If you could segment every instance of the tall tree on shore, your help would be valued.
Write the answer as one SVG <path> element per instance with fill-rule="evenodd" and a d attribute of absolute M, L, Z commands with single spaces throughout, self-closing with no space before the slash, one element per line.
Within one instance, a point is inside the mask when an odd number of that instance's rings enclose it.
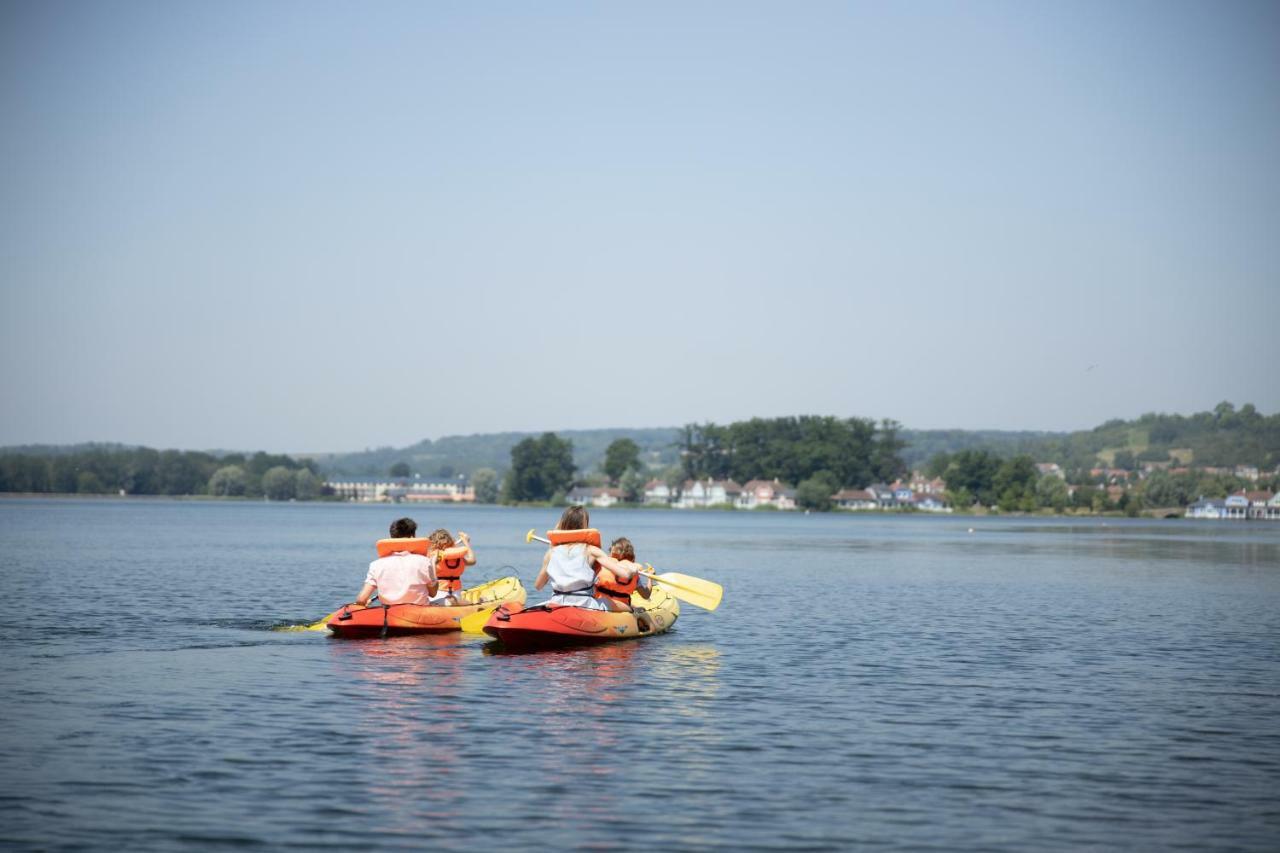
<path fill-rule="evenodd" d="M 618 483 L 625 472 L 629 469 L 640 465 L 640 448 L 632 439 L 623 437 L 615 440 L 607 447 L 602 468 L 612 483 Z"/>
<path fill-rule="evenodd" d="M 548 432 L 536 439 L 527 437 L 511 449 L 512 468 L 506 479 L 504 498 L 509 501 L 547 501 L 555 494 L 565 492 L 571 487 L 575 468 L 571 441 L 560 439 L 554 432 Z"/>

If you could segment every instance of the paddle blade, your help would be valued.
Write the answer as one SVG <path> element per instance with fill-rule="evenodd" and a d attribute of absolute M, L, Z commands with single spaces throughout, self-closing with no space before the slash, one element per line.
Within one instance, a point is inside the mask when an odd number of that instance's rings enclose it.
<path fill-rule="evenodd" d="M 723 596 L 723 589 L 721 585 L 704 579 L 673 572 L 667 572 L 655 575 L 648 575 L 651 580 L 663 584 L 674 598 L 711 611 L 717 610 Z"/>
<path fill-rule="evenodd" d="M 483 633 L 483 628 L 493 613 L 503 602 L 495 602 L 486 606 L 475 612 L 463 617 L 459 623 L 462 631 L 468 633 Z"/>

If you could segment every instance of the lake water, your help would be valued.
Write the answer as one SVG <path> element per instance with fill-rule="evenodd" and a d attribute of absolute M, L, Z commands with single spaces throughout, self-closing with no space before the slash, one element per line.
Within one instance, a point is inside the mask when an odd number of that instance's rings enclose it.
<path fill-rule="evenodd" d="M 351 641 L 269 628 L 313 620 L 355 596 L 376 540 L 403 509 L 425 526 L 470 531 L 480 560 L 468 581 L 518 572 L 531 587 L 541 553 L 522 533 L 552 526 L 559 513 L 547 510 L 142 501 L 0 500 L 0 577 L 6 604 L 0 642 L 7 663 L 0 671 L 0 845 L 9 849 L 291 847 L 452 848 L 1070 850 L 1089 848 L 1276 850 L 1280 843 L 1280 524 L 993 519 L 661 511 L 593 511 L 604 536 L 629 535 L 643 561 L 723 583 L 726 600 L 714 614 L 687 605 L 671 634 L 602 648 L 519 656 L 493 654 L 486 637 L 454 635 Z"/>

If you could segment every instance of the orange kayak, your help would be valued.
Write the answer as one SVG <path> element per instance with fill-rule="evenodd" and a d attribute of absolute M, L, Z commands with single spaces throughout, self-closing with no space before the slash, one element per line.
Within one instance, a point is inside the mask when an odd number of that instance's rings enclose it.
<path fill-rule="evenodd" d="M 522 605 L 526 598 L 526 592 L 518 577 L 506 577 L 461 591 L 459 595 L 463 603 L 455 606 L 400 604 L 387 606 L 375 605 L 365 608 L 349 605 L 331 615 L 325 626 L 335 635 L 341 637 L 370 637 L 460 631 L 460 619 L 498 601 L 517 606 Z"/>
<path fill-rule="evenodd" d="M 484 632 L 500 640 L 504 648 L 515 650 L 528 650 L 629 640 L 659 634 L 669 630 L 679 616 L 679 602 L 659 587 L 655 587 L 648 601 L 638 595 L 632 595 L 632 606 L 638 612 L 615 612 L 591 610 L 570 606 L 542 605 L 526 608 L 520 604 L 505 604 L 497 609 L 484 626 Z"/>

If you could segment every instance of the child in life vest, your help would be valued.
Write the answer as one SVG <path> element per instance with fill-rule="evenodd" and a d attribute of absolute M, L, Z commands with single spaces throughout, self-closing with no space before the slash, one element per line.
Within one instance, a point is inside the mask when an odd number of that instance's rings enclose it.
<path fill-rule="evenodd" d="M 597 566 L 608 568 L 619 581 L 626 582 L 632 578 L 633 570 L 616 561 L 601 549 L 599 532 L 589 528 L 589 515 L 585 507 L 576 504 L 565 510 L 555 531 L 549 531 L 549 537 L 553 543 L 544 556 L 541 570 L 533 586 L 540 591 L 547 583 L 551 583 L 553 595 L 548 604 L 599 610 L 613 609 L 595 593 Z"/>
<path fill-rule="evenodd" d="M 625 536 L 612 541 L 610 548 L 610 556 L 633 573 L 628 581 L 619 580 L 610 569 L 602 567 L 596 577 L 596 591 L 612 610 L 625 612 L 633 610 L 631 603 L 631 594 L 636 591 L 646 600 L 650 597 L 651 589 L 648 578 L 643 576 L 642 566 L 635 562 L 635 552 L 633 544 Z"/>
<path fill-rule="evenodd" d="M 455 547 L 455 538 L 445 529 L 437 529 L 429 535 L 434 554 L 436 575 L 439 582 L 439 589 L 436 595 L 432 597 L 430 604 L 456 605 L 460 602 L 456 594 L 462 590 L 461 577 L 466 568 L 476 563 L 476 557 L 470 545 L 469 535 L 459 530 L 457 542 L 461 544 Z"/>

